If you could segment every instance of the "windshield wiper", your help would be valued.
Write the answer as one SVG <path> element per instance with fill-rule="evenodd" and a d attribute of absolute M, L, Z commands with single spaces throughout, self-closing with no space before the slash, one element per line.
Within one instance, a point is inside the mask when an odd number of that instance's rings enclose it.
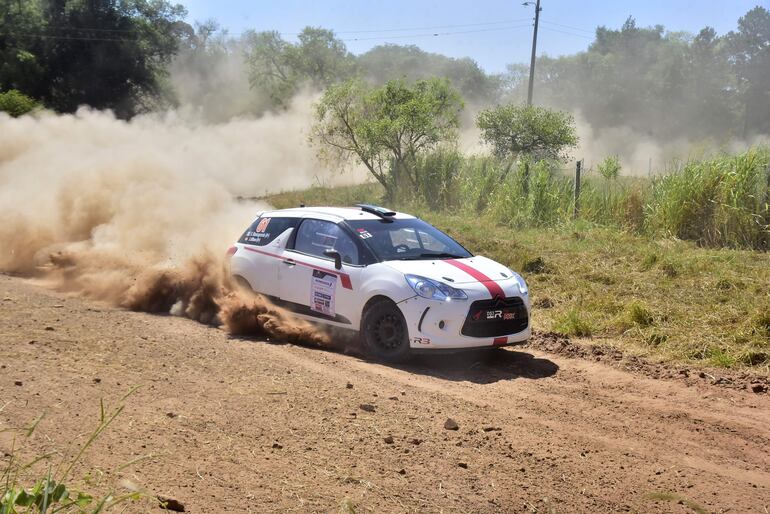
<path fill-rule="evenodd" d="M 454 259 L 465 258 L 465 256 L 458 255 L 444 252 L 425 252 L 418 255 L 411 256 L 402 258 L 399 260 L 418 260 L 430 258 L 441 259 Z"/>
<path fill-rule="evenodd" d="M 444 258 L 457 259 L 465 258 L 465 256 L 444 252 L 439 252 L 437 253 L 422 253 L 420 256 L 425 257 Z"/>

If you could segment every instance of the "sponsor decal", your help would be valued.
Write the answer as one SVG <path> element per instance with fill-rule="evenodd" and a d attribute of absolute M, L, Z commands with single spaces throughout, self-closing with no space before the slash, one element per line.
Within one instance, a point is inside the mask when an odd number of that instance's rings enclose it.
<path fill-rule="evenodd" d="M 260 233 L 264 233 L 266 230 L 271 220 L 271 218 L 262 218 L 258 224 L 256 228 L 255 232 Z"/>
<path fill-rule="evenodd" d="M 411 338 L 411 340 L 412 344 L 424 345 L 430 345 L 432 341 L 428 338 L 416 337 Z"/>
<path fill-rule="evenodd" d="M 333 317 L 335 316 L 335 298 L 337 275 L 327 273 L 318 270 L 314 270 L 312 275 L 310 297 L 310 308 L 314 311 Z"/>
<path fill-rule="evenodd" d="M 261 246 L 262 239 L 270 238 L 270 233 L 265 232 L 261 233 L 252 231 L 248 231 L 244 242 L 248 244 L 256 244 Z"/>
<path fill-rule="evenodd" d="M 515 311 L 509 311 L 502 309 L 494 309 L 492 310 L 481 310 L 477 311 L 471 316 L 472 320 L 477 322 L 481 321 L 500 320 L 515 320 L 517 315 Z"/>

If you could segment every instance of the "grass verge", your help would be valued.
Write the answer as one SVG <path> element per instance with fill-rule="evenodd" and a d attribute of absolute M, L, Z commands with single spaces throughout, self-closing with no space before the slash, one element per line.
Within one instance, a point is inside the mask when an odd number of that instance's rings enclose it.
<path fill-rule="evenodd" d="M 752 367 L 761 372 L 770 372 L 770 253 L 746 250 L 702 248 L 694 243 L 671 238 L 654 238 L 615 228 L 603 228 L 581 221 L 552 228 L 518 229 L 496 223 L 492 217 L 439 211 L 416 205 L 399 205 L 399 209 L 418 215 L 451 235 L 476 254 L 485 255 L 522 272 L 529 283 L 533 302 L 533 325 L 535 329 L 558 332 L 575 337 L 590 337 L 634 353 L 657 359 L 674 360 L 727 368 Z M 277 208 L 306 205 L 350 205 L 360 202 L 381 202 L 382 191 L 374 184 L 339 188 L 318 188 L 275 195 L 265 199 Z"/>

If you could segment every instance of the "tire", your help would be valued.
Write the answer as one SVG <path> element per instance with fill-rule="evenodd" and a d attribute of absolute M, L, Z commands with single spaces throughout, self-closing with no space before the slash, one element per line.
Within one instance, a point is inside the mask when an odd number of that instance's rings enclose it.
<path fill-rule="evenodd" d="M 391 300 L 380 300 L 370 306 L 363 315 L 361 329 L 361 338 L 365 351 L 374 358 L 388 362 L 400 362 L 408 358 L 410 354 L 410 348 L 407 324 L 399 308 Z"/>

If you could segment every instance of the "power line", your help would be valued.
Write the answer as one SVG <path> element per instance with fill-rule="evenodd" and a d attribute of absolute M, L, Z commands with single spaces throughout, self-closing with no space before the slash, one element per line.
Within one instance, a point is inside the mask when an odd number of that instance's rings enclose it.
<path fill-rule="evenodd" d="M 19 33 L 9 32 L 5 34 L 19 37 L 23 37 L 47 39 L 66 40 L 89 41 L 127 42 L 138 42 L 140 39 L 132 38 L 100 38 L 96 37 L 74 36 L 53 35 L 47 34 L 25 33 Z"/>
<path fill-rule="evenodd" d="M 595 34 L 595 30 L 589 30 L 576 27 L 572 26 L 549 21 L 547 20 L 543 20 L 542 22 L 546 24 L 553 25 L 564 28 L 569 29 L 575 30 L 579 32 L 583 32 L 591 34 Z"/>
<path fill-rule="evenodd" d="M 72 31 L 83 31 L 106 32 L 131 33 L 136 31 L 138 28 L 130 29 L 111 29 L 105 28 L 83 27 L 77 27 L 61 25 L 46 25 L 46 28 L 55 30 Z"/>
<path fill-rule="evenodd" d="M 549 31 L 561 33 L 578 37 L 586 39 L 593 40 L 594 38 L 593 36 L 589 36 L 575 33 L 546 26 L 541 28 Z"/>
<path fill-rule="evenodd" d="M 516 19 L 488 22 L 465 24 L 446 25 L 440 26 L 415 27 L 409 28 L 387 29 L 356 30 L 354 31 L 335 31 L 336 34 L 374 33 L 387 32 L 403 32 L 417 30 L 428 30 L 452 28 L 457 28 L 481 26 L 496 25 L 529 21 L 529 18 L 524 18 L 520 19 Z M 298 35 L 301 33 L 286 34 L 289 35 Z"/>
<path fill-rule="evenodd" d="M 528 27 L 529 23 L 525 25 L 518 25 L 503 27 L 483 29 L 462 31 L 428 33 L 387 36 L 383 36 L 360 38 L 354 38 L 342 39 L 343 42 L 376 40 L 395 39 L 404 39 L 420 37 L 435 37 L 453 35 L 475 33 L 512 30 L 513 29 Z"/>
<path fill-rule="evenodd" d="M 528 25 L 518 25 L 471 30 L 461 31 L 439 32 L 382 36 L 340 39 L 345 42 L 414 38 L 431 37 L 438 37 L 464 34 L 511 30 L 530 26 Z M 5 34 L 21 37 L 38 38 L 57 40 L 92 41 L 113 42 L 136 42 L 140 40 L 134 38 L 107 38 L 88 36 L 58 35 L 50 34 L 10 32 Z"/>
<path fill-rule="evenodd" d="M 487 26 L 515 23 L 530 21 L 529 17 L 520 19 L 502 20 L 476 23 L 413 27 L 359 30 L 339 31 L 332 31 L 336 34 L 353 34 L 401 32 L 444 29 Z M 91 31 L 96 32 L 133 33 L 137 29 L 116 29 L 81 27 L 76 27 L 48 25 L 47 27 L 55 30 L 70 31 L 87 32 Z M 230 32 L 225 29 L 221 29 L 229 35 L 236 36 L 241 36 L 247 32 Z M 284 36 L 296 36 L 302 34 L 301 32 L 281 32 L 280 34 Z"/>

